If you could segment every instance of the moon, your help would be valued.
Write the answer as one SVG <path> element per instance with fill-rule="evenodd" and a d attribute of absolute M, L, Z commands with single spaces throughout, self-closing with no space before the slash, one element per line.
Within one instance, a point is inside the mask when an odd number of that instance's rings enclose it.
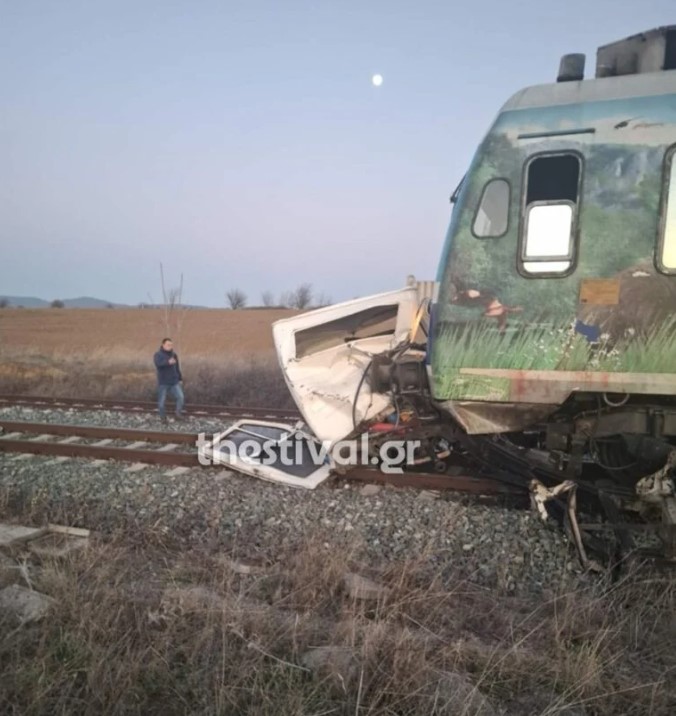
<path fill-rule="evenodd" d="M 374 74 L 372 77 L 372 84 L 376 87 L 380 87 L 383 83 L 383 76 L 380 74 Z"/>

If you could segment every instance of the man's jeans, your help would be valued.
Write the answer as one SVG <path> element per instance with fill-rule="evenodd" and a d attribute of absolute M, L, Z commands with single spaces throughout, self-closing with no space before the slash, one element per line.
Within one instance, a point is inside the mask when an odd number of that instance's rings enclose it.
<path fill-rule="evenodd" d="M 158 408 L 160 417 L 165 418 L 165 405 L 167 394 L 173 397 L 176 403 L 176 415 L 179 416 L 182 414 L 184 403 L 184 394 L 180 382 L 173 385 L 158 385 Z"/>

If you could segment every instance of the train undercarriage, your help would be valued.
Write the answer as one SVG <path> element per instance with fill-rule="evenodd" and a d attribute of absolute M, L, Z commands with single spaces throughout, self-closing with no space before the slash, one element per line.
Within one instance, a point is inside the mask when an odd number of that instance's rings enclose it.
<path fill-rule="evenodd" d="M 643 556 L 657 556 L 676 563 L 676 402 L 671 398 L 654 399 L 650 396 L 576 393 L 544 419 L 520 431 L 469 435 L 448 411 L 448 404 L 440 404 L 432 400 L 424 372 L 396 362 L 386 371 L 380 359 L 374 372 L 389 375 L 389 382 L 375 379 L 371 385 L 377 389 L 388 389 L 397 410 L 386 419 L 359 426 L 370 434 L 369 447 L 373 459 L 380 455 L 384 446 L 394 437 L 419 443 L 413 468 L 443 473 L 463 468 L 477 475 L 501 481 L 517 489 L 528 489 L 532 505 L 543 518 L 563 521 L 587 567 L 595 563 L 587 554 L 589 550 L 605 563 L 616 563 L 637 550 L 636 536 L 650 532 L 659 538 L 661 550 L 642 550 Z M 577 511 L 595 521 L 590 524 L 577 522 Z M 411 376 L 419 376 L 417 384 Z"/>

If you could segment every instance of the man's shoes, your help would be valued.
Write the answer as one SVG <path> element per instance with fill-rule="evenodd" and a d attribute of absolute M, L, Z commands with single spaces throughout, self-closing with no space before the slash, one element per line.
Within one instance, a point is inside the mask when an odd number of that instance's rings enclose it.
<path fill-rule="evenodd" d="M 160 418 L 160 422 L 164 424 L 167 424 L 168 422 L 168 418 L 165 416 L 161 416 Z"/>
<path fill-rule="evenodd" d="M 177 422 L 183 422 L 187 419 L 182 415 L 177 414 L 175 418 Z"/>

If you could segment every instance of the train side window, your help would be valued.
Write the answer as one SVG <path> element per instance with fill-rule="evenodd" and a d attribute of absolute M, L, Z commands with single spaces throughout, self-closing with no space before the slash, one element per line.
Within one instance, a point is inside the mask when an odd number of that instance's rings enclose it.
<path fill-rule="evenodd" d="M 484 187 L 474 220 L 472 230 L 476 238 L 497 238 L 502 236 L 507 232 L 509 218 L 510 186 L 506 179 L 492 179 Z"/>
<path fill-rule="evenodd" d="M 559 154 L 537 157 L 529 162 L 526 169 L 526 197 L 521 245 L 521 261 L 524 272 L 531 274 L 561 275 L 569 271 L 574 261 L 574 241 L 578 207 L 581 164 L 579 157 L 574 154 Z"/>
<path fill-rule="evenodd" d="M 670 153 L 668 169 L 666 175 L 665 198 L 664 202 L 661 244 L 659 259 L 660 268 L 665 272 L 672 273 L 676 272 L 676 163 L 674 159 L 676 155 L 676 149 Z"/>

